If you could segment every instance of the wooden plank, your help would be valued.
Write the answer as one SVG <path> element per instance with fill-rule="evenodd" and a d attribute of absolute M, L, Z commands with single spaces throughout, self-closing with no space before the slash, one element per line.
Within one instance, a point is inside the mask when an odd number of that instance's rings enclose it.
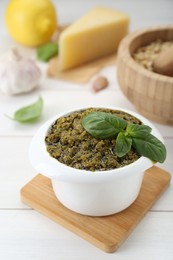
<path fill-rule="evenodd" d="M 115 106 L 120 108 L 124 108 L 128 109 L 132 111 L 136 111 L 132 103 L 127 99 L 119 88 L 117 81 L 113 80 L 116 78 L 116 71 L 114 67 L 112 67 L 104 71 L 102 74 L 110 80 L 110 84 L 107 89 L 96 94 L 90 90 L 90 83 L 84 87 L 80 86 L 80 85 L 61 82 L 52 81 L 51 84 L 46 78 L 43 82 L 41 93 L 39 88 L 33 92 L 27 94 L 27 95 L 24 99 L 22 95 L 15 96 L 15 100 L 13 96 L 7 97 L 0 93 L 0 109 L 1 117 L 0 136 L 33 136 L 39 127 L 47 120 L 54 116 L 58 113 L 78 107 L 106 105 L 107 106 Z M 4 116 L 4 114 L 11 116 L 13 116 L 14 111 L 35 101 L 37 95 L 41 95 L 46 105 L 47 109 L 45 109 L 43 115 L 37 123 L 33 124 L 20 124 L 11 120 Z M 158 129 L 164 137 L 173 137 L 173 132 L 171 126 L 163 125 L 159 124 L 155 124 Z M 49 85 L 49 89 L 45 88 Z M 57 97 L 59 97 L 58 100 L 58 105 L 57 102 Z"/>
<path fill-rule="evenodd" d="M 165 190 L 168 186 L 170 182 L 170 174 L 167 172 L 155 166 L 154 166 L 145 172 L 144 178 L 140 194 L 134 203 L 127 209 L 119 213 L 105 217 L 91 217 L 78 214 L 66 208 L 58 201 L 53 192 L 51 183 L 49 179 L 39 174 L 21 189 L 21 197 L 23 201 L 31 207 L 45 215 L 54 221 L 60 224 L 80 236 L 96 246 L 106 252 L 114 252 L 125 240 L 143 217 Z"/>
<path fill-rule="evenodd" d="M 78 236 L 42 215 L 34 210 L 13 210 L 0 210 L 0 259 L 3 260 L 78 260 L 126 260 L 172 260 L 173 250 L 172 244 L 173 238 L 173 212 L 148 212 L 143 220 L 119 249 L 118 251 L 112 254 L 107 254 L 103 252 Z"/>
<path fill-rule="evenodd" d="M 133 105 L 125 98 L 123 94 L 118 88 L 117 83 L 111 82 L 108 89 L 104 91 L 100 91 L 98 95 L 89 89 L 87 88 L 91 86 L 89 82 L 88 86 L 83 87 L 79 85 L 73 85 L 69 83 L 58 83 L 54 81 L 50 84 L 48 80 L 45 79 L 43 87 L 49 85 L 50 85 L 49 90 L 45 88 L 41 90 L 41 94 L 39 88 L 33 92 L 27 94 L 24 100 L 22 95 L 15 96 L 15 103 L 13 97 L 13 96 L 8 97 L 8 103 L 6 96 L 0 93 L 0 113 L 2 114 L 0 120 L 1 120 L 0 135 L 3 136 L 32 136 L 43 123 L 48 120 L 52 117 L 59 113 L 76 108 L 83 107 L 100 106 L 110 106 L 123 107 L 134 111 Z M 22 107 L 32 103 L 36 100 L 38 95 L 41 95 L 47 108 L 45 109 L 42 117 L 34 124 L 20 124 L 10 119 L 3 115 L 5 114 L 13 116 L 14 111 Z M 58 103 L 56 102 L 58 97 Z M 111 71 L 111 76 L 113 74 Z M 115 78 L 115 71 L 114 76 Z"/>

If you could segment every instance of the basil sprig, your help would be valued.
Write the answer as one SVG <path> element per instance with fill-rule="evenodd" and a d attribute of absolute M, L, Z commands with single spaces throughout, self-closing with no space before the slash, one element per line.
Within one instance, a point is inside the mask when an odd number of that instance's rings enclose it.
<path fill-rule="evenodd" d="M 82 124 L 85 130 L 92 136 L 96 138 L 101 139 L 116 138 L 115 154 L 119 157 L 123 157 L 125 155 L 130 151 L 132 147 L 141 155 L 146 157 L 156 162 L 164 163 L 166 156 L 166 149 L 164 144 L 157 138 L 151 134 L 151 130 L 152 130 L 149 126 L 145 125 L 132 124 L 128 124 L 127 121 L 117 116 L 110 113 L 100 112 L 91 112 L 82 119 Z"/>
<path fill-rule="evenodd" d="M 7 117 L 13 120 L 17 121 L 21 123 L 31 123 L 36 121 L 41 116 L 43 108 L 43 100 L 40 96 L 36 102 L 31 104 L 31 105 L 26 106 L 19 109 L 15 112 L 13 118 L 10 118 L 8 115 Z"/>
<path fill-rule="evenodd" d="M 122 132 L 119 132 L 119 133 L 116 140 L 115 153 L 116 153 L 118 157 L 122 157 L 127 154 L 130 150 L 132 145 L 132 138 L 131 138 L 127 136 Z"/>
<path fill-rule="evenodd" d="M 82 123 L 82 124 L 86 131 L 96 138 L 105 139 L 109 138 L 114 137 L 118 134 L 120 130 L 125 128 L 127 124 L 127 123 L 125 120 L 118 117 L 112 114 L 103 112 L 92 112 L 83 118 Z"/>
<path fill-rule="evenodd" d="M 57 55 L 58 53 L 58 44 L 53 42 L 48 42 L 50 43 L 47 43 L 39 47 L 38 46 L 37 53 L 37 57 L 39 60 L 47 62 L 48 61 L 53 57 Z"/>

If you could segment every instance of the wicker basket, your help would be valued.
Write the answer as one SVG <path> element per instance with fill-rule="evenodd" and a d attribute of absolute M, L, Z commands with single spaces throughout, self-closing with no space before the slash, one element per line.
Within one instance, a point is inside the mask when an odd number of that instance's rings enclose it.
<path fill-rule="evenodd" d="M 155 27 L 138 31 L 130 34 L 124 38 L 119 47 L 118 53 L 117 64 L 117 75 L 119 84 L 122 90 L 125 95 L 135 106 L 138 111 L 146 117 L 157 122 L 167 124 L 173 125 L 173 77 L 164 76 L 150 71 L 144 68 L 138 64 L 132 57 L 133 53 L 140 47 L 148 44 L 158 39 L 165 41 L 173 41 L 173 25 L 168 26 L 163 26 Z"/>

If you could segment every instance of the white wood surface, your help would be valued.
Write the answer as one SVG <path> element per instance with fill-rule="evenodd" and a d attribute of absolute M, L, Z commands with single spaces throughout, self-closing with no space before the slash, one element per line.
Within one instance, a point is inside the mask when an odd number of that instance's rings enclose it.
<path fill-rule="evenodd" d="M 124 260 L 160 260 L 164 259 L 169 260 L 173 260 L 173 187 L 172 180 L 170 187 L 144 218 L 142 222 L 138 225 L 133 233 L 115 254 L 107 254 L 101 251 L 62 227 L 23 204 L 20 199 L 20 190 L 36 173 L 31 166 L 28 157 L 28 151 L 30 142 L 33 135 L 40 125 L 52 116 L 62 111 L 79 106 L 107 105 L 116 106 L 127 108 L 135 111 L 134 107 L 123 95 L 116 81 L 116 69 L 112 67 L 105 68 L 99 73 L 107 76 L 110 82 L 109 88 L 99 93 L 95 94 L 91 91 L 90 84 L 85 84 L 77 85 L 73 83 L 60 81 L 47 78 L 45 73 L 47 65 L 38 63 L 43 72 L 43 78 L 39 89 L 33 92 L 28 94 L 10 97 L 0 94 L 0 259 L 5 260 L 27 260 L 34 259 L 43 260 L 94 259 L 98 259 L 105 260 L 109 259 Z M 102 5 L 116 8 L 126 12 L 131 16 L 131 31 L 140 28 L 148 26 L 173 23 L 173 0 L 147 0 L 143 1 L 137 0 L 107 0 L 106 2 L 102 0 L 74 1 L 67 0 L 61 1 L 53 0 L 57 9 L 60 23 L 70 23 L 91 8 L 97 5 Z M 4 113 L 12 115 L 15 110 L 24 105 L 34 102 L 40 94 L 44 100 L 44 112 L 42 117 L 38 123 L 31 125 L 24 125 L 11 121 L 3 115 Z M 0 54 L 6 51 L 13 46 L 17 46 L 21 51 L 23 55 L 35 58 L 35 50 L 26 48 L 14 42 L 7 33 L 4 21 L 4 11 L 8 1 L 6 0 L 0 0 Z M 167 159 L 163 164 L 159 166 L 172 173 L 173 165 L 173 127 L 157 124 L 156 125 L 164 137 L 168 153 Z"/>

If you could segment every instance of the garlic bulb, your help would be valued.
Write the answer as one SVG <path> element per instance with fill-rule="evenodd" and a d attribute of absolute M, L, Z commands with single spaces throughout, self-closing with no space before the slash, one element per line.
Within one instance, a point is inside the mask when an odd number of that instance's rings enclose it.
<path fill-rule="evenodd" d="M 30 59 L 22 58 L 18 52 L 17 49 L 11 49 L 11 50 L 2 56 L 0 58 L 0 89 L 3 93 L 11 95 L 19 94 L 21 93 L 28 92 L 34 89 L 37 85 L 41 77 L 41 72 L 37 65 L 36 66 L 35 62 Z"/>

